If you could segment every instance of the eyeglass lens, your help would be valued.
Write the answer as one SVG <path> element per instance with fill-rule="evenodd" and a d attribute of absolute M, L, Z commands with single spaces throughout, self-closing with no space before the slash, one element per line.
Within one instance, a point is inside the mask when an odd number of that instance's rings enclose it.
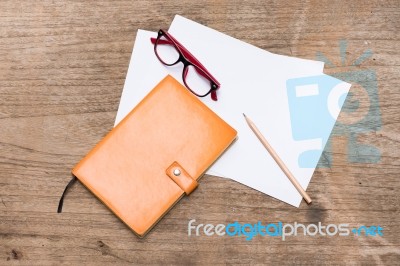
<path fill-rule="evenodd" d="M 211 82 L 204 76 L 207 76 L 202 70 L 194 66 L 189 64 L 184 68 L 182 77 L 185 84 L 192 92 L 198 96 L 204 96 L 208 94 L 211 88 Z M 173 43 L 164 36 L 160 36 L 159 40 L 156 43 L 155 49 L 159 59 L 166 65 L 173 65 L 177 63 L 180 56 L 179 52 Z"/>
<path fill-rule="evenodd" d="M 210 81 L 200 74 L 201 70 L 197 68 L 192 65 L 188 65 L 184 73 L 184 81 L 187 87 L 199 96 L 203 96 L 207 94 L 210 90 L 211 86 Z"/>
<path fill-rule="evenodd" d="M 159 58 L 164 64 L 168 65 L 172 65 L 176 63 L 179 59 L 179 53 L 175 46 L 171 43 L 172 44 L 168 44 L 169 40 L 164 37 L 166 36 L 161 36 L 157 42 L 156 45 L 156 52 Z"/>

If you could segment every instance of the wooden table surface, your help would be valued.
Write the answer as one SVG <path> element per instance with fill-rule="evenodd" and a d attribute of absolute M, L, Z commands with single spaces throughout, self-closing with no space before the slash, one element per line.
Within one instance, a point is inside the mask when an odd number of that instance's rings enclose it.
<path fill-rule="evenodd" d="M 150 264 L 286 264 L 400 264 L 399 182 L 400 168 L 400 81 L 400 1 L 278 1 L 156 1 L 30 1 L 2 0 L 0 7 L 0 265 L 92 265 L 145 263 Z M 325 66 L 325 73 L 347 73 L 366 70 L 377 83 L 377 87 L 360 80 L 353 85 L 355 112 L 341 112 L 339 122 L 350 124 L 361 119 L 370 108 L 378 108 L 379 112 L 371 115 L 368 128 L 351 139 L 344 133 L 332 137 L 332 148 L 324 153 L 331 167 L 316 170 L 307 191 L 315 201 L 309 207 L 304 201 L 298 209 L 230 180 L 205 175 L 196 191 L 173 208 L 144 239 L 139 239 L 88 191 L 79 183 L 74 185 L 68 195 L 62 215 L 55 213 L 59 198 L 70 177 L 70 170 L 113 126 L 137 29 L 157 30 L 168 27 L 176 13 L 274 53 L 310 59 L 326 57 L 332 63 Z M 244 237 L 188 236 L 187 227 L 190 219 L 196 219 L 196 223 L 264 222 L 341 224 L 346 223 L 353 227 L 378 225 L 384 228 L 384 236 L 304 236 L 290 237 L 284 241 L 278 237 L 257 237 L 247 242 Z M 364 163 L 353 161 L 363 159 L 356 147 L 356 143 L 370 146 L 381 155 L 375 163 L 366 154 Z M 360 65 L 351 66 L 366 50 L 369 55 Z M 367 86 L 380 101 L 374 103 L 365 91 Z"/>

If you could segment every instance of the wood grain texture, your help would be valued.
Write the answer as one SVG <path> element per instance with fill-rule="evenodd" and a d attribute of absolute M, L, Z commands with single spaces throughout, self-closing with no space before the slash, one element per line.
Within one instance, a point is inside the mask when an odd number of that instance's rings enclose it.
<path fill-rule="evenodd" d="M 400 162 L 400 95 L 399 91 L 400 57 L 400 1 L 297 1 L 162 1 L 30 1 L 2 0 L 0 4 L 0 259 L 0 265 L 95 265 L 144 263 L 151 264 L 300 264 L 304 265 L 339 264 L 400 264 L 399 188 Z M 161 27 L 167 28 L 175 14 L 180 14 L 235 37 L 275 53 L 313 59 L 321 52 L 337 67 L 326 68 L 325 73 L 338 73 L 347 71 L 372 70 L 376 75 L 382 125 L 381 129 L 358 135 L 358 142 L 376 146 L 382 154 L 380 161 L 374 164 L 351 163 L 347 158 L 350 153 L 348 136 L 337 136 L 332 139 L 331 167 L 317 170 L 307 190 L 314 202 L 310 207 L 305 202 L 297 209 L 230 180 L 209 176 L 203 178 L 198 189 L 190 197 L 186 197 L 143 239 L 139 239 L 81 185 L 77 183 L 69 192 L 63 215 L 55 213 L 59 197 L 70 177 L 70 169 L 112 128 L 118 105 L 137 29 L 157 30 Z M 279 238 L 259 236 L 248 242 L 242 237 L 189 237 L 186 232 L 189 219 L 196 219 L 197 223 L 257 222 L 312 223 L 348 223 L 352 226 L 377 225 L 384 227 L 384 237 L 311 237 L 299 236 L 283 241 Z M 369 48 L 374 54 L 359 66 L 351 67 L 351 63 Z M 346 63 L 341 65 L 339 40 L 347 40 Z M 370 101 L 365 96 L 358 99 L 361 109 Z"/>

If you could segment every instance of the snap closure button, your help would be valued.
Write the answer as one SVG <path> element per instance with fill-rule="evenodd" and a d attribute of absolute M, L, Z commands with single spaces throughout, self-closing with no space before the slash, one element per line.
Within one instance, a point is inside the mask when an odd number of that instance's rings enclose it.
<path fill-rule="evenodd" d="M 187 195 L 188 195 L 196 188 L 198 184 L 196 180 L 190 176 L 186 170 L 178 163 L 175 161 L 166 169 L 166 173 L 168 177 L 172 179 L 185 193 Z"/>
<path fill-rule="evenodd" d="M 176 168 L 177 169 L 174 169 L 173 173 L 175 176 L 179 176 L 181 173 L 181 171 L 180 170 Z"/>

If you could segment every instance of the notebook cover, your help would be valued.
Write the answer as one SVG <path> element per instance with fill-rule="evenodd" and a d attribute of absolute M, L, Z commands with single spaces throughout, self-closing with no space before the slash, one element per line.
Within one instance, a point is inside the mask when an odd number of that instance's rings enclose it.
<path fill-rule="evenodd" d="M 139 236 L 144 236 L 185 193 L 189 194 L 197 185 L 197 181 L 211 165 L 230 145 L 236 138 L 237 132 L 171 76 L 167 76 L 111 131 L 76 165 L 72 172 L 81 182 Z"/>

